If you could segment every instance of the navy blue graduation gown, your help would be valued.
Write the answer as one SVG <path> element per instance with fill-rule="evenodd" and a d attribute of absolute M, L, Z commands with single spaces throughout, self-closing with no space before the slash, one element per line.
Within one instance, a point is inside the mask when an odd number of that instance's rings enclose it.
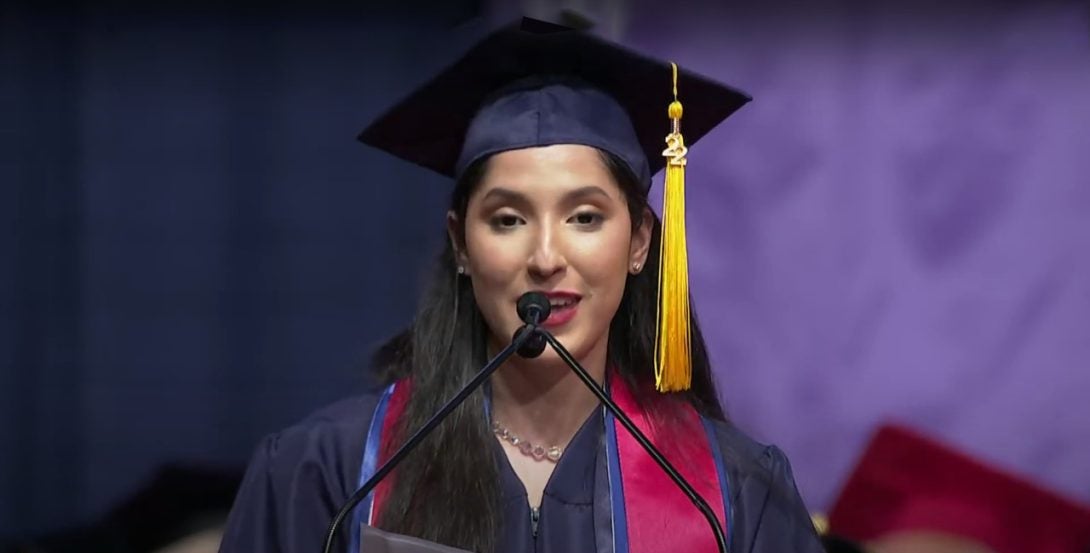
<path fill-rule="evenodd" d="M 318 553 L 329 521 L 357 487 L 366 433 L 379 396 L 368 394 L 336 403 L 296 425 L 266 438 L 254 454 L 231 512 L 221 546 L 221 553 Z M 546 486 L 535 533 L 524 488 L 509 464 L 498 442 L 495 446 L 501 478 L 503 525 L 496 553 L 612 553 L 611 541 L 595 531 L 596 526 L 609 528 L 609 490 L 600 489 L 607 480 L 594 475 L 605 469 L 601 412 L 597 409 L 569 444 Z M 823 551 L 808 514 L 798 494 L 787 459 L 779 449 L 758 444 L 729 424 L 717 423 L 715 433 L 724 457 L 733 507 L 730 552 L 735 553 L 815 553 Z"/>

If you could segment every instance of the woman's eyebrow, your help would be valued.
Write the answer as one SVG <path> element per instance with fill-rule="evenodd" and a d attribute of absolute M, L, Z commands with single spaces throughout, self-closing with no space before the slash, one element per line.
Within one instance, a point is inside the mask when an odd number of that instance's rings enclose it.
<path fill-rule="evenodd" d="M 586 199 L 587 198 L 596 196 L 600 196 L 605 199 L 612 199 L 608 192 L 598 186 L 592 185 L 588 185 L 573 190 L 565 194 L 565 199 L 570 201 Z"/>
<path fill-rule="evenodd" d="M 487 191 L 482 198 L 482 202 L 486 201 L 495 200 L 511 203 L 524 203 L 528 202 L 527 196 L 521 192 L 498 186 Z M 564 194 L 563 199 L 568 202 L 572 202 L 586 199 L 592 197 L 600 197 L 609 200 L 613 199 L 608 192 L 599 186 L 591 185 L 586 185 L 570 191 Z"/>
<path fill-rule="evenodd" d="M 481 201 L 485 201 L 494 199 L 513 203 L 526 201 L 526 196 L 520 192 L 506 188 L 496 186 L 487 191 Z"/>

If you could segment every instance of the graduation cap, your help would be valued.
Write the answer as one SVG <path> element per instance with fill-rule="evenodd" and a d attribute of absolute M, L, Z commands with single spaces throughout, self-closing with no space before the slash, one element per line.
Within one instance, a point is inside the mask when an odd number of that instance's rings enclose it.
<path fill-rule="evenodd" d="M 998 553 L 1084 553 L 1090 550 L 1090 507 L 1083 506 L 1016 476 L 1000 471 L 945 445 L 899 426 L 883 426 L 871 442 L 830 513 L 830 532 L 864 543 L 907 532 L 931 532 L 968 539 L 987 546 Z"/>
<path fill-rule="evenodd" d="M 659 311 L 656 374 L 657 387 L 662 391 L 687 390 L 690 378 L 687 255 L 684 225 L 684 172 L 687 150 L 681 131 L 682 105 L 678 99 L 685 100 L 684 136 L 693 144 L 750 99 L 746 94 L 663 61 L 655 60 L 585 32 L 526 17 L 487 36 L 460 59 L 381 116 L 358 136 L 361 141 L 412 163 L 458 180 L 467 168 L 493 154 L 509 150 L 559 144 L 579 144 L 597 148 L 618 157 L 649 191 L 653 174 L 667 166 L 659 272 Z"/>

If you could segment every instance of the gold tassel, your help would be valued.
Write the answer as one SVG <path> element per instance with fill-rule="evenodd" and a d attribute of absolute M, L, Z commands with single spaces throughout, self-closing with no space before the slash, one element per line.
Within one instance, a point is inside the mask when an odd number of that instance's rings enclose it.
<path fill-rule="evenodd" d="M 687 391 L 691 386 L 690 314 L 685 216 L 685 170 L 687 149 L 680 131 L 680 120 L 682 116 L 682 105 L 677 99 L 677 65 L 672 63 L 674 101 L 669 105 L 668 114 L 671 121 L 671 131 L 665 140 L 667 146 L 662 155 L 667 158 L 664 191 L 661 240 L 660 244 L 655 376 L 658 392 Z"/>

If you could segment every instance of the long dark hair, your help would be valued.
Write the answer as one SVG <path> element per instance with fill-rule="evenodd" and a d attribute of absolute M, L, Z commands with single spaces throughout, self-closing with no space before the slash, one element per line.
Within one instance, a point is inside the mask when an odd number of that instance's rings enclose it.
<path fill-rule="evenodd" d="M 484 416 L 484 394 L 475 393 L 407 457 L 397 470 L 391 491 L 378 516 L 379 527 L 476 552 L 492 553 L 500 523 L 498 473 L 490 427 Z M 455 253 L 448 239 L 411 328 L 382 347 L 375 363 L 384 381 L 411 376 L 412 393 L 399 424 L 399 435 L 406 436 L 426 420 L 487 362 L 487 327 L 476 304 L 469 280 L 456 274 Z M 671 402 L 687 402 L 704 416 L 724 420 L 711 372 L 704 341 L 694 314 L 692 323 L 692 390 L 682 394 L 660 395 L 653 391 L 655 330 L 660 220 L 653 215 L 652 239 L 645 270 L 636 275 L 629 274 L 619 308 L 609 328 L 608 361 L 633 389 L 637 401 L 657 412 L 668 412 Z M 621 160 L 603 151 L 602 160 L 626 197 L 634 230 L 643 224 L 647 201 L 644 187 Z M 469 198 L 484 176 L 488 164 L 486 160 L 469 168 L 454 189 L 450 206 L 460 221 L 465 221 Z"/>

